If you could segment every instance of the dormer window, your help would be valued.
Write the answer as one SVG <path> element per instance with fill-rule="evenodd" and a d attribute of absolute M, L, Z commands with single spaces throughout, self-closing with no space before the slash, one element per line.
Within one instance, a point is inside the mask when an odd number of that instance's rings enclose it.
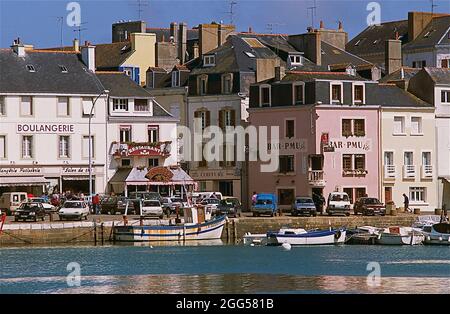
<path fill-rule="evenodd" d="M 205 55 L 203 59 L 203 65 L 206 66 L 215 66 L 215 55 Z"/>
<path fill-rule="evenodd" d="M 293 105 L 300 104 L 304 104 L 304 83 L 293 83 Z"/>
<path fill-rule="evenodd" d="M 59 65 L 59 67 L 62 73 L 68 73 L 68 69 L 63 65 Z"/>
<path fill-rule="evenodd" d="M 36 72 L 34 66 L 32 65 L 26 65 L 27 70 L 30 72 Z"/>
<path fill-rule="evenodd" d="M 172 74 L 172 87 L 179 87 L 180 85 L 180 72 L 178 71 L 173 71 Z"/>
<path fill-rule="evenodd" d="M 128 111 L 128 99 L 120 99 L 114 98 L 113 101 L 113 111 L 118 112 L 124 112 Z"/>
<path fill-rule="evenodd" d="M 302 64 L 302 57 L 299 55 L 289 55 L 289 62 L 291 66 L 303 65 Z"/>
<path fill-rule="evenodd" d="M 356 76 L 356 69 L 351 67 L 350 67 L 346 69 L 346 73 L 353 76 Z"/>
<path fill-rule="evenodd" d="M 232 91 L 232 77 L 233 77 L 231 73 L 227 73 L 227 74 L 222 75 L 222 93 L 225 94 L 230 94 Z"/>
<path fill-rule="evenodd" d="M 260 107 L 267 107 L 271 106 L 271 86 L 269 85 L 262 85 L 264 86 L 260 86 Z"/>
<path fill-rule="evenodd" d="M 330 96 L 332 105 L 333 104 L 341 104 L 343 101 L 343 88 L 342 83 L 331 83 L 331 94 Z"/>

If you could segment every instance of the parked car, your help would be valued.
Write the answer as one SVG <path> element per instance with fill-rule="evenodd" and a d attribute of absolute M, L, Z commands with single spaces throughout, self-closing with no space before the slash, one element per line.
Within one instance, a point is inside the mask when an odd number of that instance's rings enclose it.
<path fill-rule="evenodd" d="M 317 215 L 317 210 L 314 202 L 312 198 L 310 197 L 296 197 L 293 204 L 292 205 L 291 214 L 294 216 L 302 215 L 315 216 Z"/>
<path fill-rule="evenodd" d="M 192 201 L 195 203 L 201 203 L 204 199 L 211 198 L 218 198 L 219 200 L 223 199 L 223 196 L 221 192 L 196 192 L 192 193 Z"/>
<path fill-rule="evenodd" d="M 262 214 L 267 214 L 273 217 L 276 213 L 278 209 L 278 204 L 276 195 L 272 194 L 258 194 L 256 198 L 256 202 L 251 208 L 254 218 L 255 216 L 259 216 Z"/>
<path fill-rule="evenodd" d="M 22 202 L 26 202 L 28 199 L 27 193 L 25 192 L 6 192 L 1 195 L 0 200 L 0 210 L 8 215 L 13 215 L 14 211 L 20 206 Z"/>
<path fill-rule="evenodd" d="M 164 216 L 163 215 L 163 209 L 161 204 L 159 200 L 142 200 L 142 215 L 145 216 L 152 216 L 159 217 L 161 220 Z"/>
<path fill-rule="evenodd" d="M 354 214 L 356 215 L 360 213 L 363 215 L 374 215 L 378 214 L 384 216 L 386 212 L 386 208 L 384 204 L 379 201 L 379 199 L 371 197 L 361 197 L 355 202 L 354 207 Z"/>
<path fill-rule="evenodd" d="M 108 214 L 112 215 L 119 214 L 125 214 L 127 202 L 128 204 L 128 213 L 136 214 L 136 213 L 134 209 L 134 202 L 131 200 L 123 196 L 109 196 L 111 197 L 104 198 L 102 199 L 100 204 L 101 210 L 101 214 Z"/>
<path fill-rule="evenodd" d="M 232 197 L 224 197 L 220 202 L 218 206 L 215 214 L 218 215 L 226 215 L 229 217 L 239 217 L 242 211 L 242 207 L 241 203 L 238 198 Z"/>
<path fill-rule="evenodd" d="M 328 215 L 339 214 L 343 214 L 347 216 L 351 215 L 350 214 L 350 202 L 348 194 L 344 192 L 333 192 L 329 194 L 329 195 L 327 203 L 327 211 Z"/>
<path fill-rule="evenodd" d="M 74 200 L 69 200 L 63 203 L 63 205 L 58 212 L 58 213 L 60 220 L 67 219 L 75 219 L 82 220 L 83 216 L 84 217 L 86 221 L 90 212 L 89 206 L 86 202 L 82 201 Z"/>
<path fill-rule="evenodd" d="M 35 221 L 36 222 L 39 218 L 43 221 L 45 220 L 45 216 L 46 214 L 45 209 L 42 204 L 43 203 L 37 202 L 23 202 L 14 212 L 14 220 L 17 221 L 21 220 L 25 221 L 30 219 Z"/>
<path fill-rule="evenodd" d="M 52 213 L 57 211 L 57 208 L 48 202 L 43 198 L 33 197 L 35 198 L 30 198 L 29 201 L 33 202 L 37 202 L 42 204 L 47 214 Z"/>
<path fill-rule="evenodd" d="M 216 213 L 218 206 L 220 202 L 221 201 L 217 198 L 206 198 L 205 200 L 204 198 L 200 204 L 210 208 L 213 215 Z"/>
<path fill-rule="evenodd" d="M 134 208 L 135 208 L 137 213 L 141 212 L 140 211 L 140 200 L 157 200 L 161 203 L 162 203 L 162 199 L 161 195 L 157 192 L 151 192 L 139 191 L 137 192 L 131 192 L 129 196 L 129 199 L 131 199 L 133 203 Z"/>

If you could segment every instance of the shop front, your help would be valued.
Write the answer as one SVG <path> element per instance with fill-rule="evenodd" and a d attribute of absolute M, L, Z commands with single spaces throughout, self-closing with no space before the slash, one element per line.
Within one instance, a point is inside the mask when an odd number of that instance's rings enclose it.
<path fill-rule="evenodd" d="M 190 170 L 190 174 L 195 181 L 199 183 L 199 190 L 202 191 L 221 192 L 225 196 L 233 196 L 241 199 L 241 192 L 242 188 L 241 183 L 241 177 L 237 168 L 228 170 L 222 169 L 194 170 Z"/>

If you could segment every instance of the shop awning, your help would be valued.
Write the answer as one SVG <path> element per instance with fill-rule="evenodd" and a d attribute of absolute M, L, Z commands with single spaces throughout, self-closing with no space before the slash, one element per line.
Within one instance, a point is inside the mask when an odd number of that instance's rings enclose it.
<path fill-rule="evenodd" d="M 1 177 L 0 180 L 0 186 L 39 186 L 43 185 L 48 184 L 51 182 L 42 176 L 26 176 L 28 177 L 22 176 L 24 177 L 20 176 L 18 177 Z"/>
<path fill-rule="evenodd" d="M 121 168 L 119 169 L 118 169 L 110 180 L 109 183 L 113 184 L 115 183 L 119 183 L 123 184 L 129 175 L 132 170 L 132 168 Z"/>
<path fill-rule="evenodd" d="M 196 183 L 184 170 L 179 167 L 155 167 L 150 169 L 144 168 L 133 168 L 130 172 L 128 176 L 125 181 L 125 185 L 196 185 Z M 161 180 L 161 176 L 165 173 L 170 173 L 170 180 Z M 155 179 L 148 179 L 147 175 L 151 172 L 155 174 Z M 160 174 L 157 170 L 161 170 Z"/>
<path fill-rule="evenodd" d="M 62 176 L 62 179 L 66 181 L 85 181 L 89 180 L 89 176 Z M 92 178 L 95 179 L 95 175 L 93 175 Z"/>

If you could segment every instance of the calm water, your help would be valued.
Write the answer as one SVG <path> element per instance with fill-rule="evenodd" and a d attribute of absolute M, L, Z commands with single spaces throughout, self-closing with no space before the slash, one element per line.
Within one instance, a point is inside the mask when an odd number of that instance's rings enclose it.
<path fill-rule="evenodd" d="M 409 246 L 399 247 L 375 246 L 339 246 L 297 247 L 285 252 L 281 247 L 249 247 L 229 245 L 165 246 L 122 245 L 97 247 L 7 248 L 0 249 L 0 293 L 7 293 L 392 293 L 450 293 L 450 247 Z M 75 261 L 81 265 L 81 287 L 69 287 L 66 282 L 67 264 Z M 381 267 L 381 281 L 379 286 L 372 287 L 367 285 L 367 266 L 369 262 L 378 262 Z"/>

